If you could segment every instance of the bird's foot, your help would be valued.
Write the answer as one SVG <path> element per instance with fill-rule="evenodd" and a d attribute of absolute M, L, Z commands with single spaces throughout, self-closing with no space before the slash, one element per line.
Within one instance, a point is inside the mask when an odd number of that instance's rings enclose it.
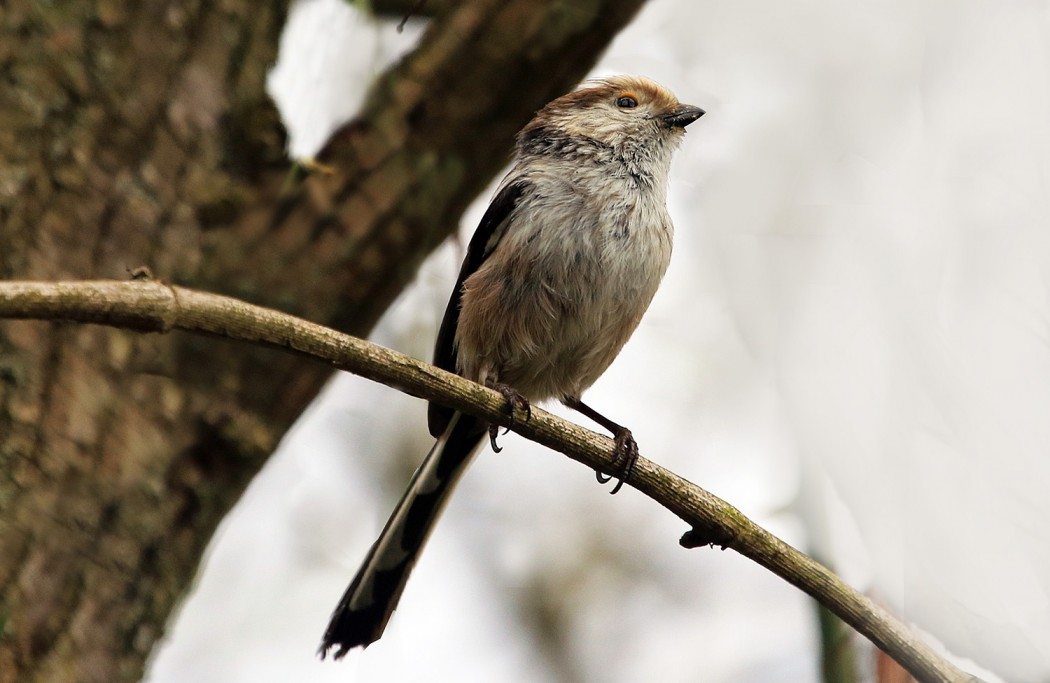
<path fill-rule="evenodd" d="M 639 456 L 638 446 L 630 430 L 621 426 L 615 433 L 614 438 L 615 448 L 612 463 L 620 466 L 620 471 L 617 477 L 617 483 L 609 494 L 616 494 L 629 479 Z M 595 471 L 597 482 L 605 484 L 614 478 Z"/>
<path fill-rule="evenodd" d="M 501 394 L 506 401 L 505 410 L 509 416 L 510 425 L 514 423 L 516 411 L 525 413 L 524 423 L 531 419 L 531 405 L 526 397 L 510 386 L 502 383 L 494 383 L 489 387 Z M 496 441 L 500 425 L 493 424 L 488 427 L 491 446 L 494 452 L 501 452 L 502 448 L 498 446 Z M 506 434 L 509 430 L 508 426 L 503 433 Z"/>

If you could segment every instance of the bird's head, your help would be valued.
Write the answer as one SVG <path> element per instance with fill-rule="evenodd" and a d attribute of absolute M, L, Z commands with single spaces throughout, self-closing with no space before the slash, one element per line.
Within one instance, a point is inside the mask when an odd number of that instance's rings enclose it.
<path fill-rule="evenodd" d="M 532 140 L 540 143 L 546 138 L 564 138 L 591 141 L 617 150 L 656 151 L 665 149 L 669 152 L 676 147 L 687 126 L 706 113 L 699 107 L 682 104 L 669 90 L 647 78 L 635 76 L 617 76 L 586 82 L 578 89 L 548 103 L 519 134 L 519 141 L 524 144 Z"/>

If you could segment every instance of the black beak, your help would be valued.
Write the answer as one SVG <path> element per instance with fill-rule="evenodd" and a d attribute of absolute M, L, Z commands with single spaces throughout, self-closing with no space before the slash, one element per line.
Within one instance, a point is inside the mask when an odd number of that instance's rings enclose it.
<path fill-rule="evenodd" d="M 689 105 L 682 105 L 676 110 L 662 116 L 662 120 L 670 127 L 677 127 L 684 128 L 705 114 L 705 110 L 701 108 Z"/>

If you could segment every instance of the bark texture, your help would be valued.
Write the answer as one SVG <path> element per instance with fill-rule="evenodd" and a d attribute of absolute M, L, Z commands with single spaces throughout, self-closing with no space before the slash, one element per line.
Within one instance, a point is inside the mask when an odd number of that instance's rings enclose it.
<path fill-rule="evenodd" d="M 281 126 L 263 88 L 287 6 L 243 0 L 50 3 L 12 0 L 0 14 L 0 279 L 123 278 L 143 264 L 161 279 L 236 296 L 363 335 L 413 274 L 424 256 L 453 230 L 466 204 L 506 160 L 514 131 L 543 103 L 574 85 L 641 1 L 478 0 L 460 3 L 437 17 L 415 52 L 376 81 L 359 118 L 334 137 L 320 158 L 336 172 L 290 185 Z M 326 379 L 328 369 L 276 351 L 186 335 L 141 336 L 90 326 L 0 321 L 0 681 L 136 681 L 172 607 L 193 576 L 202 551 L 213 530 L 281 436 Z"/>

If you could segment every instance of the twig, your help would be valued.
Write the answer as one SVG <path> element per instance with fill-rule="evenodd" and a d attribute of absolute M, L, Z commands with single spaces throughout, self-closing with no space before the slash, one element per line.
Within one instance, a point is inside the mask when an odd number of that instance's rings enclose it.
<path fill-rule="evenodd" d="M 175 329 L 218 336 L 278 348 L 326 362 L 335 367 L 377 381 L 423 399 L 435 401 L 495 423 L 507 424 L 503 397 L 496 392 L 402 354 L 289 315 L 230 298 L 145 280 L 125 282 L 109 281 L 53 282 L 0 282 L 0 318 L 59 320 L 101 324 L 144 332 L 165 333 Z M 926 645 L 904 624 L 815 561 L 763 529 L 722 499 L 644 458 L 640 457 L 628 483 L 685 521 L 692 528 L 680 541 L 684 547 L 715 545 L 736 550 L 804 591 L 878 646 L 922 682 L 979 683 L 979 679 L 960 670 Z M 613 441 L 534 407 L 529 422 L 515 421 L 511 428 L 522 436 L 561 452 L 590 467 L 612 474 Z"/>
<path fill-rule="evenodd" d="M 411 7 L 398 24 L 395 30 L 399 33 L 402 33 L 406 24 L 413 15 L 421 11 L 427 0 L 418 0 L 412 8 Z"/>

